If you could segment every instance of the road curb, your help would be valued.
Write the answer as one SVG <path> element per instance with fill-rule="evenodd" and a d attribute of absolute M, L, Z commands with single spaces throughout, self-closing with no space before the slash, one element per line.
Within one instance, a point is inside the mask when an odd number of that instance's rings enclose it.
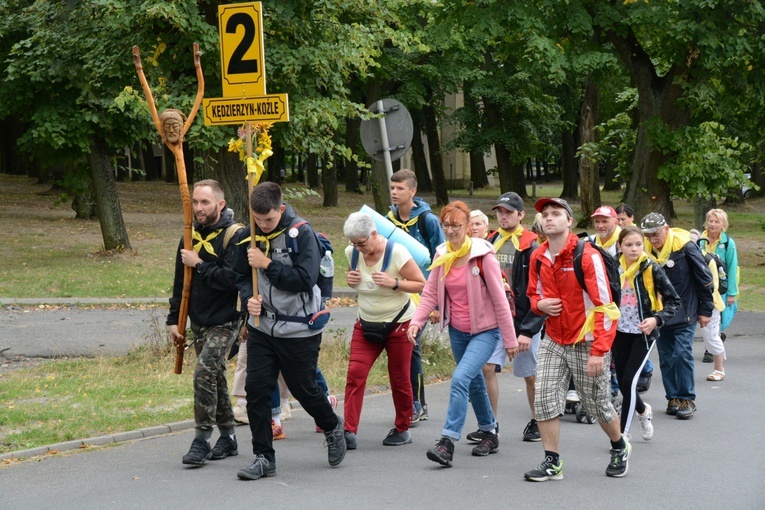
<path fill-rule="evenodd" d="M 62 452 L 83 449 L 88 449 L 93 446 L 103 446 L 158 436 L 195 427 L 194 419 L 185 421 L 176 422 L 129 431 L 77 440 L 73 440 L 19 451 L 10 452 L 0 455 L 0 461 L 23 460 L 39 456 L 54 455 Z"/>

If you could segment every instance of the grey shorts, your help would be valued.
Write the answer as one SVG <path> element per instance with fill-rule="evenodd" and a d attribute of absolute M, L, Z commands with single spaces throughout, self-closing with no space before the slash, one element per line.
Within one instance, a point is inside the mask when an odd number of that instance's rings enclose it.
<path fill-rule="evenodd" d="M 541 337 L 541 331 L 532 337 L 531 348 L 527 351 L 520 352 L 512 361 L 513 367 L 513 374 L 518 377 L 530 377 L 536 375 L 537 362 Z"/>
<path fill-rule="evenodd" d="M 549 337 L 545 337 L 540 344 L 535 387 L 535 399 L 534 404 L 536 419 L 542 421 L 549 420 L 563 415 L 565 408 L 565 400 L 570 378 L 573 376 L 577 391 L 585 410 L 601 423 L 610 423 L 617 416 L 611 401 L 610 376 L 611 353 L 606 353 L 603 358 L 603 369 L 597 377 L 587 376 L 587 362 L 592 342 L 582 342 L 572 345 L 563 346 L 552 341 Z"/>
<path fill-rule="evenodd" d="M 507 361 L 507 354 L 502 337 L 499 334 L 499 339 L 495 348 L 495 349 L 487 363 L 488 364 L 495 364 L 495 372 L 501 372 L 502 368 Z"/>

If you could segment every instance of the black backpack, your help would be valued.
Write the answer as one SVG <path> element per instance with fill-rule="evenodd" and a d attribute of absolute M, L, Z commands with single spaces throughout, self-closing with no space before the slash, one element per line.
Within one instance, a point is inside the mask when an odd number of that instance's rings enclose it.
<path fill-rule="evenodd" d="M 728 290 L 728 282 L 727 267 L 724 261 L 715 253 L 702 250 L 702 254 L 707 265 L 709 265 L 711 261 L 714 261 L 718 274 L 718 291 L 720 295 L 725 295 Z"/>
<path fill-rule="evenodd" d="M 584 274 L 581 261 L 585 245 L 588 244 L 598 251 L 603 259 L 606 270 L 606 275 L 609 281 L 609 285 L 612 299 L 616 306 L 620 306 L 621 294 L 621 281 L 619 271 L 619 264 L 616 258 L 612 256 L 605 250 L 599 246 L 589 238 L 580 238 L 577 242 L 574 252 L 573 267 L 575 275 L 580 286 L 587 292 L 584 279 Z M 537 259 L 536 269 L 538 275 L 541 267 L 541 260 Z"/>

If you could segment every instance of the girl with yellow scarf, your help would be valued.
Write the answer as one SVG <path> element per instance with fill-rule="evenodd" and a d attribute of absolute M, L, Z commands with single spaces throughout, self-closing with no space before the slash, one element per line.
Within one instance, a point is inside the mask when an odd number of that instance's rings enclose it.
<path fill-rule="evenodd" d="M 655 262 L 649 259 L 644 249 L 642 232 L 637 227 L 628 226 L 621 231 L 618 239 L 620 254 L 618 258 L 620 266 L 622 293 L 620 308 L 621 315 L 617 327 L 617 332 L 612 348 L 612 356 L 614 361 L 618 383 L 623 396 L 621 418 L 621 429 L 624 435 L 628 434 L 633 414 L 637 412 L 642 438 L 647 441 L 653 438 L 652 409 L 649 404 L 644 403 L 635 389 L 642 367 L 648 359 L 658 335 L 658 328 L 674 315 L 681 308 L 681 300 L 661 267 Z"/>

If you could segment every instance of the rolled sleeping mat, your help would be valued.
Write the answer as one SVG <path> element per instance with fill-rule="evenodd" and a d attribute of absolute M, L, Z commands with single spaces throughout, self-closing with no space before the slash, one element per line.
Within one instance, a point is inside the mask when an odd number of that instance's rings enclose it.
<path fill-rule="evenodd" d="M 406 232 L 392 223 L 389 219 L 381 215 L 371 207 L 363 205 L 359 211 L 372 217 L 375 222 L 377 233 L 382 236 L 404 246 L 409 252 L 426 277 L 429 273 L 427 269 L 431 263 L 429 250 Z"/>

